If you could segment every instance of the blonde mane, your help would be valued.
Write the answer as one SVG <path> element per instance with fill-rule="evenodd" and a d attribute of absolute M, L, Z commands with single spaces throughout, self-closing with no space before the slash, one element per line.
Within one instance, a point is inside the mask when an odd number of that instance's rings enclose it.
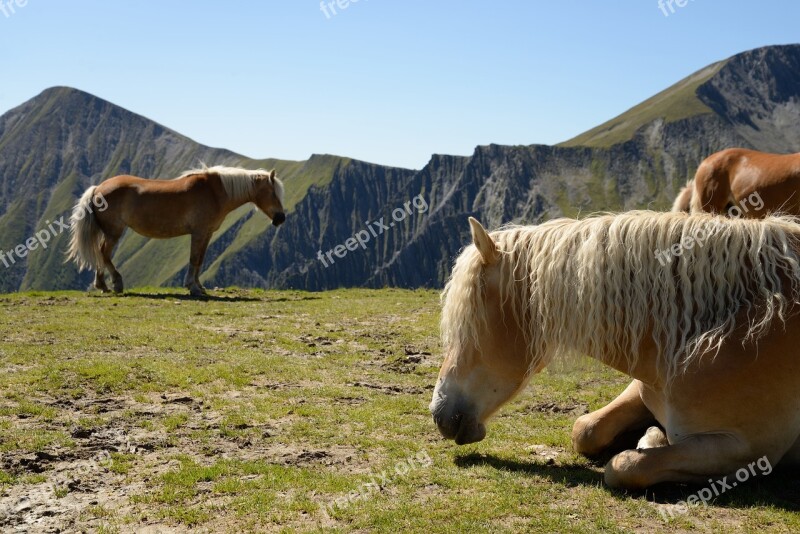
<path fill-rule="evenodd" d="M 200 174 L 214 174 L 218 175 L 228 196 L 233 199 L 238 200 L 250 199 L 253 195 L 255 181 L 267 177 L 270 172 L 263 169 L 253 170 L 249 170 L 241 168 L 220 166 L 207 167 L 204 163 L 200 168 L 187 171 L 176 179 L 184 178 L 188 176 Z M 284 188 L 282 182 L 277 178 L 275 178 L 275 192 L 282 204 L 283 202 Z"/>
<path fill-rule="evenodd" d="M 612 349 L 614 353 L 627 355 L 627 366 L 633 368 L 644 336 L 651 333 L 659 351 L 660 370 L 668 382 L 705 351 L 717 349 L 739 326 L 744 340 L 757 340 L 776 319 L 784 321 L 798 300 L 800 288 L 800 266 L 797 249 L 800 244 L 800 220 L 777 215 L 763 220 L 733 219 L 700 214 L 636 211 L 615 215 L 600 215 L 580 220 L 559 219 L 534 227 L 508 226 L 491 234 L 501 251 L 499 263 L 501 301 L 511 313 L 504 321 L 515 321 L 525 338 L 531 367 L 557 356 L 593 355 Z M 443 305 L 441 328 L 444 347 L 480 346 L 479 329 L 488 322 L 483 289 L 485 271 L 475 245 L 469 245 L 459 257 L 442 295 Z M 683 241 L 681 255 L 657 256 L 658 251 L 670 251 Z M 692 247 L 685 246 L 689 238 L 695 239 Z"/>

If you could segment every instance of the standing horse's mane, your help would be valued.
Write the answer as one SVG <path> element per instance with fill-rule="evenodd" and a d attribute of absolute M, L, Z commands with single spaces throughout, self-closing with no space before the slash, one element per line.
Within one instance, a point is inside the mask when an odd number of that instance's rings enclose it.
<path fill-rule="evenodd" d="M 202 163 L 200 168 L 186 171 L 180 175 L 177 179 L 179 179 L 194 175 L 218 175 L 228 196 L 234 199 L 242 199 L 251 197 L 254 189 L 254 181 L 265 177 L 271 172 L 264 169 L 250 170 L 236 167 L 218 166 L 209 167 Z M 276 193 L 282 204 L 284 197 L 284 187 L 282 182 L 277 177 L 274 181 Z"/>
<path fill-rule="evenodd" d="M 635 211 L 621 214 L 603 214 L 580 220 L 558 219 L 536 226 L 508 226 L 490 234 L 501 251 L 498 265 L 500 300 L 507 312 L 503 321 L 515 321 L 525 338 L 531 368 L 554 357 L 598 354 L 607 349 L 626 355 L 628 368 L 634 367 L 642 340 L 650 332 L 659 350 L 659 370 L 668 382 L 708 349 L 715 350 L 739 327 L 744 340 L 756 340 L 767 332 L 774 319 L 784 321 L 800 298 L 800 219 L 774 215 L 763 220 L 733 219 L 706 214 L 666 213 Z M 488 324 L 484 295 L 485 268 L 475 245 L 469 245 L 460 255 L 442 295 L 441 337 L 446 350 L 480 345 L 479 328 Z M 682 254 L 655 256 L 683 242 Z"/>

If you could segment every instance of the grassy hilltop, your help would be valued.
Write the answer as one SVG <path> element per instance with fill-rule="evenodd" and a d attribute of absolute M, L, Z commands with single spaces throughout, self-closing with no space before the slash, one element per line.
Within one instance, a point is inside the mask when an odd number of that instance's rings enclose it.
<path fill-rule="evenodd" d="M 584 532 L 765 530 L 800 531 L 798 477 L 777 472 L 725 494 L 710 506 L 695 508 L 665 524 L 658 511 L 697 490 L 683 485 L 658 488 L 643 495 L 612 492 L 602 485 L 602 468 L 572 453 L 568 435 L 576 416 L 603 406 L 625 386 L 625 377 L 587 362 L 585 368 L 545 372 L 491 424 L 485 442 L 460 448 L 440 438 L 427 411 L 440 360 L 438 336 L 438 295 L 431 291 L 351 290 L 320 293 L 225 290 L 209 301 L 189 300 L 182 291 L 143 289 L 118 297 L 70 292 L 17 294 L 0 297 L 0 531 L 184 532 L 345 531 L 374 532 Z"/>

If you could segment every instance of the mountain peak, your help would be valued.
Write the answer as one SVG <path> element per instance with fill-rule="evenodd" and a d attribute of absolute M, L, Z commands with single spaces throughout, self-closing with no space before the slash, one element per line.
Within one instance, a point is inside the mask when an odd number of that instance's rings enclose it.
<path fill-rule="evenodd" d="M 757 135 L 759 127 L 785 123 L 790 117 L 774 117 L 775 109 L 767 110 L 770 117 L 760 125 L 743 110 L 751 111 L 755 108 L 769 107 L 766 102 L 785 102 L 797 98 L 800 87 L 800 44 L 761 47 L 741 53 L 703 68 L 663 91 L 614 118 L 582 134 L 560 144 L 565 147 L 584 146 L 606 148 L 631 140 L 638 132 L 657 121 L 671 123 L 707 114 L 715 114 L 727 121 L 753 130 L 740 132 L 747 140 Z M 786 151 L 793 151 L 795 144 L 778 139 L 783 134 L 774 131 L 767 134 L 770 143 L 785 147 Z M 752 143 L 763 144 L 760 140 Z"/>

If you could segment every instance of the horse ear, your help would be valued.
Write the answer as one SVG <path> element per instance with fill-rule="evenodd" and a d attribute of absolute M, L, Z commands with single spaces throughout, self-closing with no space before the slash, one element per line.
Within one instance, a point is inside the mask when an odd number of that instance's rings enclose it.
<path fill-rule="evenodd" d="M 276 171 L 274 169 L 269 172 L 268 177 L 270 181 L 274 181 L 276 175 Z"/>
<path fill-rule="evenodd" d="M 470 216 L 469 219 L 473 241 L 481 256 L 484 265 L 493 265 L 499 260 L 500 254 L 497 246 L 480 222 Z"/>

